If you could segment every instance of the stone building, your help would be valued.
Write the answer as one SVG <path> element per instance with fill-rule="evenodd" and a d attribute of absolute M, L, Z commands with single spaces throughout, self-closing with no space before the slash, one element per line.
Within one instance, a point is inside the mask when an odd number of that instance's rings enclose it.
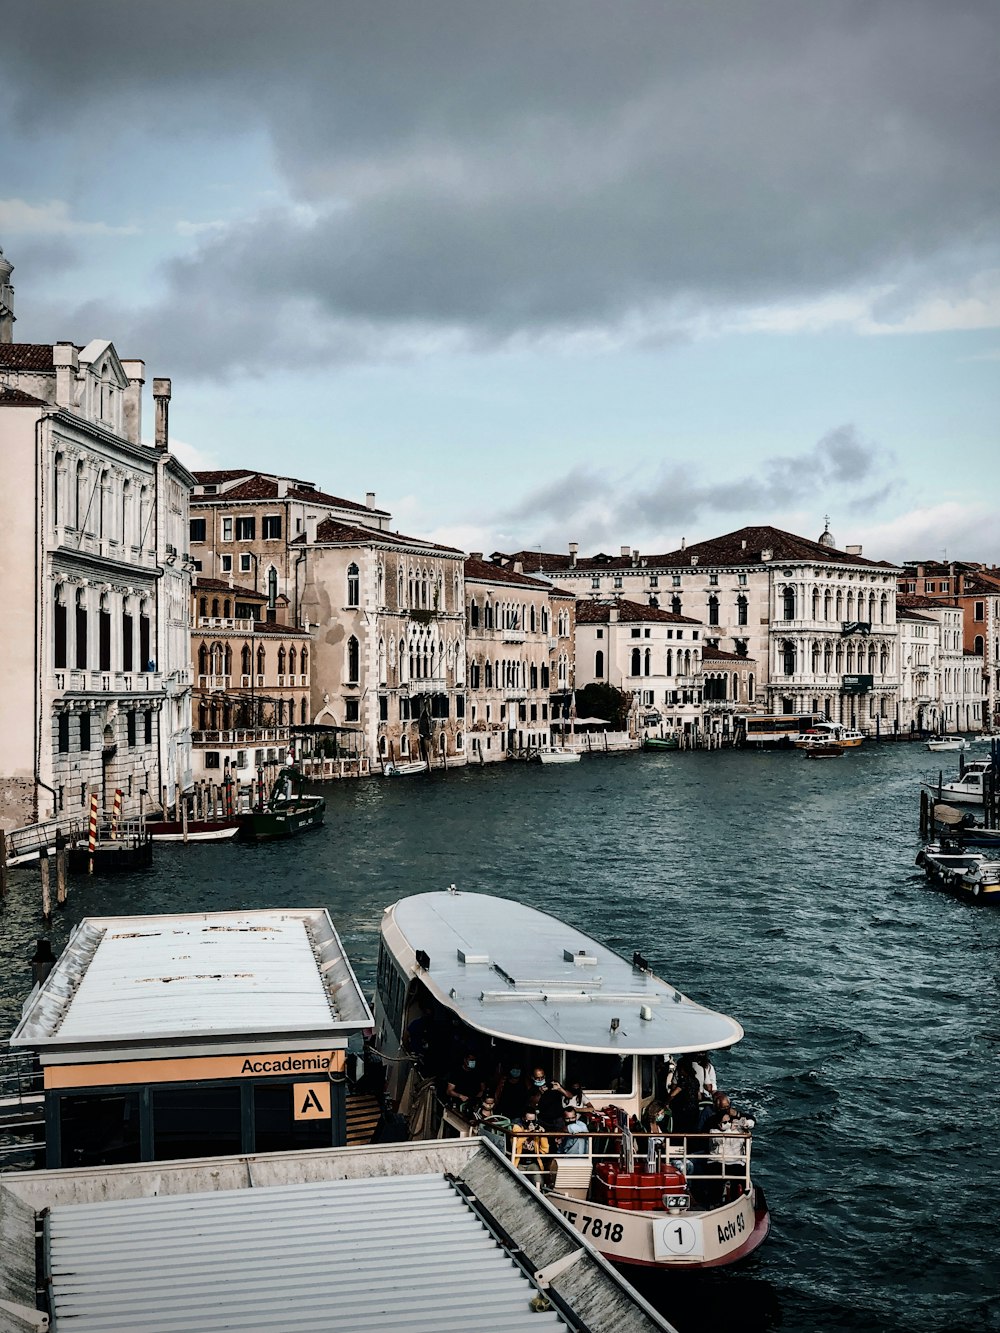
<path fill-rule="evenodd" d="M 516 564 L 512 569 L 483 559 L 482 553 L 475 552 L 464 561 L 469 742 L 467 748 L 469 762 L 497 762 L 509 754 L 549 747 L 552 680 L 552 588 L 548 582 L 525 576 Z"/>
<path fill-rule="evenodd" d="M 190 642 L 195 684 L 193 748 L 195 779 L 250 781 L 261 768 L 284 762 L 293 744 L 290 728 L 310 723 L 311 635 L 287 623 L 288 600 L 279 596 L 277 608 L 267 608 L 267 595 L 228 581 L 198 577 L 192 590 Z"/>
<path fill-rule="evenodd" d="M 299 601 L 301 594 L 301 545 L 293 545 L 311 520 L 316 524 L 328 518 L 377 530 L 388 527 L 391 515 L 375 506 L 375 494 L 370 492 L 364 505 L 324 493 L 312 482 L 244 469 L 198 471 L 191 504 L 190 549 L 200 574 L 222 580 L 233 577 L 240 583 L 266 595 L 272 608 L 280 595 L 289 599 L 291 621 L 300 624 Z"/>
<path fill-rule="evenodd" d="M 622 598 L 616 601 L 578 601 L 576 607 L 576 683 L 578 690 L 593 682 L 606 683 L 633 695 L 634 726 L 637 734 L 692 734 L 704 726 L 702 664 L 703 626 L 694 619 Z"/>
<path fill-rule="evenodd" d="M 331 518 L 308 527 L 292 544 L 297 557 L 302 557 L 300 615 L 314 629 L 312 657 L 312 696 L 315 723 L 358 729 L 364 753 L 371 760 L 413 760 L 425 756 L 433 763 L 466 761 L 466 715 L 464 554 L 457 549 L 382 529 L 339 522 Z"/>
<path fill-rule="evenodd" d="M 735 720 L 738 715 L 752 711 L 756 704 L 756 663 L 754 659 L 718 649 L 708 640 L 702 648 L 702 673 L 705 728 L 723 735 L 732 735 L 736 730 Z"/>
<path fill-rule="evenodd" d="M 600 554 L 582 559 L 574 542 L 567 556 L 525 551 L 506 559 L 521 559 L 526 573 L 540 572 L 577 591 L 578 598 L 620 596 L 695 617 L 705 625 L 705 640 L 717 648 L 756 660 L 755 698 L 760 711 L 822 713 L 836 720 L 875 729 L 875 718 L 895 719 L 898 682 L 895 612 L 897 566 L 864 558 L 860 546 L 839 550 L 827 529 L 817 542 L 770 526 L 751 526 L 665 554 L 645 556 L 624 545 L 619 556 Z"/>
<path fill-rule="evenodd" d="M 929 595 L 898 593 L 897 614 L 899 629 L 900 687 L 899 729 L 937 732 L 980 731 L 983 725 L 983 655 L 965 650 L 963 643 L 963 608 L 959 605 L 949 605 Z"/>
<path fill-rule="evenodd" d="M 6 828 L 60 814 L 81 817 L 95 788 L 105 809 L 122 790 L 125 815 L 139 812 L 140 794 L 190 783 L 190 674 L 186 619 L 190 571 L 186 548 L 188 496 L 195 479 L 167 452 L 166 415 L 169 381 L 154 381 L 158 420 L 155 448 L 140 442 L 144 363 L 120 359 L 112 343 L 98 338 L 85 346 L 0 342 L 0 515 L 9 621 L 5 688 L 0 704 L 0 733 L 4 738 L 0 776 L 0 821 Z"/>

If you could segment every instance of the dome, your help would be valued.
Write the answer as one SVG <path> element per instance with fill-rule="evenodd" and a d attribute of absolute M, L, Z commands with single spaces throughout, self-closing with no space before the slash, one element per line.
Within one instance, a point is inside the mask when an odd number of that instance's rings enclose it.
<path fill-rule="evenodd" d="M 825 525 L 824 530 L 818 540 L 819 544 L 825 547 L 832 548 L 836 548 L 836 542 L 829 528 L 830 516 L 825 516 Z"/>

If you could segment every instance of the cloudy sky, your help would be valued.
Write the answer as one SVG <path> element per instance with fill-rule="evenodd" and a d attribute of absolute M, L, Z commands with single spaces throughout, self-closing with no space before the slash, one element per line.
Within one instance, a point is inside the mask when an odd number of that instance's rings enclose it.
<path fill-rule="evenodd" d="M 749 523 L 771 522 L 816 537 L 828 512 L 835 537 L 880 557 L 1000 559 L 1000 453 L 999 10 L 993 0 L 427 0 L 185 0 L 156 5 L 117 0 L 6 0 L 0 90 L 0 244 L 15 267 L 17 338 L 26 341 L 105 337 L 174 381 L 171 427 L 187 462 L 285 471 L 356 499 L 372 488 L 400 526 L 464 546 L 666 550 Z"/>

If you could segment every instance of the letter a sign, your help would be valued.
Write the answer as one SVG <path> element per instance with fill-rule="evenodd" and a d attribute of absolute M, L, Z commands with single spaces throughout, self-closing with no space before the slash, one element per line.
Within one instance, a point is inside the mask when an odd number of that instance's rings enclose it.
<path fill-rule="evenodd" d="M 330 1119 L 331 1113 L 330 1082 L 316 1082 L 314 1083 L 297 1083 L 292 1085 L 294 1104 L 294 1117 L 295 1121 L 319 1119 Z"/>

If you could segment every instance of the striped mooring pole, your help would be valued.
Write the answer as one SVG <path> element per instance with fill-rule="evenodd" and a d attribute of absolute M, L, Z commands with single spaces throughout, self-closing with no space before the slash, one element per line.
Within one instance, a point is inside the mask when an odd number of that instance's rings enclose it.
<path fill-rule="evenodd" d="M 94 875 L 94 858 L 97 841 L 98 815 L 98 795 L 96 789 L 91 792 L 88 845 L 89 857 L 88 874 Z"/>
<path fill-rule="evenodd" d="M 122 789 L 116 789 L 114 795 L 110 835 L 111 839 L 117 840 L 120 821 L 123 795 Z"/>

